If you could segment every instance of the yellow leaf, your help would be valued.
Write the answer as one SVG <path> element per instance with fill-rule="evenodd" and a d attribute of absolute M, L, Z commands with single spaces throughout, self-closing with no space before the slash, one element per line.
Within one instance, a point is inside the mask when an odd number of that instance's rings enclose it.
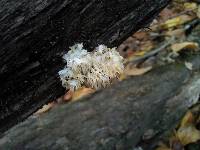
<path fill-rule="evenodd" d="M 186 15 L 182 15 L 168 20 L 164 23 L 162 25 L 161 23 L 161 28 L 164 29 L 172 28 L 183 24 L 193 19 L 195 17 L 187 15 Z"/>
<path fill-rule="evenodd" d="M 145 51 L 137 51 L 139 52 L 135 52 L 134 55 L 135 56 L 142 56 L 147 52 Z"/>
<path fill-rule="evenodd" d="M 181 43 L 176 43 L 172 45 L 171 46 L 172 51 L 174 52 L 178 52 L 182 50 L 187 48 L 188 49 L 195 50 L 199 47 L 198 43 L 192 42 L 185 42 Z"/>
<path fill-rule="evenodd" d="M 166 29 L 174 27 L 180 25 L 182 22 L 180 17 L 178 17 L 171 19 L 167 20 L 164 24 L 161 25 L 162 28 Z"/>
<path fill-rule="evenodd" d="M 187 10 L 193 10 L 197 9 L 197 4 L 192 2 L 188 2 L 184 3 L 184 8 Z"/>
<path fill-rule="evenodd" d="M 121 81 L 127 78 L 127 75 L 123 73 L 123 74 L 120 75 L 119 80 L 120 81 Z"/>
<path fill-rule="evenodd" d="M 193 124 L 195 119 L 194 120 L 194 116 L 191 111 L 188 111 L 181 121 L 180 126 L 180 128 L 187 126 L 190 124 Z"/>
<path fill-rule="evenodd" d="M 195 128 L 194 125 L 191 124 L 191 125 L 186 126 L 182 127 L 177 130 L 176 135 L 182 144 L 185 145 L 196 142 L 199 140 L 200 140 L 200 131 Z"/>
<path fill-rule="evenodd" d="M 72 101 L 75 101 L 80 99 L 93 93 L 94 93 L 95 90 L 90 88 L 83 87 L 81 88 L 80 88 L 74 92 L 72 97 Z"/>
<path fill-rule="evenodd" d="M 197 10 L 196 13 L 197 17 L 200 18 L 200 5 L 199 5 Z"/>

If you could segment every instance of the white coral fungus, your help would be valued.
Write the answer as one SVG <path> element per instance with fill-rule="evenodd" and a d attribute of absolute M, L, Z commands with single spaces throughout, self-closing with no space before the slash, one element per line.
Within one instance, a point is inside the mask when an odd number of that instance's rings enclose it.
<path fill-rule="evenodd" d="M 70 47 L 70 51 L 68 51 L 68 53 L 63 56 L 63 58 L 67 64 L 63 70 L 59 71 L 59 75 L 63 86 L 68 89 L 75 90 L 79 88 L 84 85 L 84 86 L 89 87 L 95 89 L 99 89 L 103 87 L 105 87 L 109 85 L 115 80 L 119 78 L 119 76 L 123 71 L 124 70 L 123 59 L 116 50 L 116 48 L 108 48 L 104 45 L 100 45 L 93 51 L 95 52 L 88 52 L 87 50 L 83 49 L 83 44 L 75 44 L 74 46 Z"/>

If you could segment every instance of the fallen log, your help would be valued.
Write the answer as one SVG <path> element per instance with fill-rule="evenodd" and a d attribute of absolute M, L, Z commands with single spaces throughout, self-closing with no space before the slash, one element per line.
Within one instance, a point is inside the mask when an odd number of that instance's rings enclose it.
<path fill-rule="evenodd" d="M 171 1 L 169 0 L 123 0 L 118 1 L 114 0 L 73 0 L 65 0 L 61 1 L 57 0 L 51 0 L 47 1 L 39 0 L 22 0 L 18 1 L 2 0 L 0 2 L 0 84 L 0 133 L 4 131 L 14 124 L 22 120 L 31 114 L 44 104 L 56 98 L 64 93 L 64 89 L 61 85 L 57 73 L 64 65 L 61 58 L 65 50 L 76 42 L 83 42 L 87 48 L 93 49 L 99 44 L 105 44 L 108 46 L 117 46 L 126 38 L 135 31 L 145 26 L 152 21 L 155 16 Z"/>
<path fill-rule="evenodd" d="M 6 132 L 1 136 L 0 143 L 0 149 L 40 150 L 46 149 L 57 150 L 108 150 L 123 150 L 128 149 L 132 150 L 139 140 L 148 135 L 152 138 L 175 126 L 176 124 L 187 110 L 187 109 L 198 101 L 200 92 L 200 54 L 196 54 L 187 57 L 173 64 L 159 67 L 144 75 L 130 78 L 121 82 L 117 83 L 111 87 L 98 92 L 77 102 L 72 102 L 65 105 L 59 105 L 51 111 L 38 117 L 30 117 L 24 122 L 19 124 Z M 185 61 L 193 63 L 193 71 L 189 70 L 185 65 Z M 145 133 L 152 133 L 149 135 Z"/>

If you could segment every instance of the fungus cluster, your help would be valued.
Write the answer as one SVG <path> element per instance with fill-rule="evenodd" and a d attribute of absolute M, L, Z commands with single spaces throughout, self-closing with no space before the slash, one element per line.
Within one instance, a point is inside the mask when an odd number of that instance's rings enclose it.
<path fill-rule="evenodd" d="M 64 55 L 63 58 L 66 63 L 66 66 L 60 72 L 59 70 L 59 75 L 62 82 L 63 87 L 67 89 L 71 89 L 73 91 L 83 86 L 89 87 L 97 90 L 98 89 L 106 87 L 112 83 L 115 80 L 119 78 L 119 76 L 123 71 L 124 70 L 123 59 L 116 50 L 116 48 L 109 48 L 104 45 L 99 45 L 93 52 L 89 52 L 83 48 L 83 44 L 75 44 L 74 46 L 70 47 L 70 49 L 67 54 Z"/>

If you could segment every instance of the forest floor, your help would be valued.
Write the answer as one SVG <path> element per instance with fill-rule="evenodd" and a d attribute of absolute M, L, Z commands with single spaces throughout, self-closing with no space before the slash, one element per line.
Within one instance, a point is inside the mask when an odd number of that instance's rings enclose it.
<path fill-rule="evenodd" d="M 191 52 L 199 49 L 200 39 L 200 4 L 197 2 L 192 2 L 181 0 L 175 1 L 162 11 L 159 15 L 148 28 L 143 29 L 134 34 L 125 41 L 118 49 L 121 55 L 122 55 L 130 62 L 134 62 L 134 65 L 142 69 L 147 67 L 156 65 L 156 64 L 165 62 L 172 63 L 176 61 L 177 56 L 182 55 L 186 52 L 190 51 Z M 160 143 L 160 146 L 155 150 L 200 150 L 200 105 L 196 104 L 194 107 L 190 108 L 183 118 L 174 130 L 167 131 L 166 135 Z M 188 69 L 192 69 L 190 62 L 185 62 L 185 64 Z M 139 145 L 138 150 L 142 149 Z M 142 61 L 134 61 L 138 59 Z"/>
<path fill-rule="evenodd" d="M 159 65 L 163 65 L 167 63 L 174 63 L 179 55 L 183 55 L 188 52 L 193 52 L 199 50 L 200 40 L 200 4 L 197 2 L 190 2 L 183 0 L 177 0 L 172 2 L 169 6 L 162 11 L 157 18 L 153 21 L 151 25 L 146 28 L 142 29 L 136 33 L 131 36 L 121 44 L 118 48 L 118 50 L 125 59 L 125 66 L 126 64 L 125 73 L 120 77 L 120 81 L 124 79 L 128 76 L 136 76 L 141 75 L 151 70 L 155 66 Z M 198 104 L 188 110 L 188 111 L 180 122 L 174 130 L 167 131 L 161 142 L 160 140 L 160 146 L 155 150 L 200 150 L 200 105 Z M 43 113 L 49 111 L 53 106 L 67 101 L 76 100 L 84 96 L 94 92 L 94 90 L 87 88 L 82 88 L 77 91 L 73 94 L 70 90 L 62 97 L 55 101 L 46 105 L 35 114 Z M 189 69 L 192 69 L 193 65 L 189 62 L 185 62 L 185 66 Z M 137 150 L 142 150 L 141 146 L 145 143 L 141 143 L 141 145 L 139 144 Z"/>

